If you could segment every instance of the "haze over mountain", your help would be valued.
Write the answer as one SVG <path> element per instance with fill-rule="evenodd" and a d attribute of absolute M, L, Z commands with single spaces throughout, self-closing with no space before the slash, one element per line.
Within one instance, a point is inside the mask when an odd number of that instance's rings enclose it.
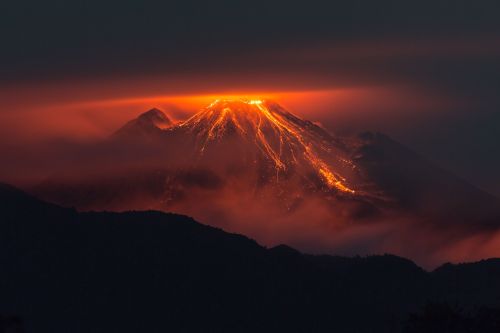
<path fill-rule="evenodd" d="M 478 259 L 482 252 L 470 253 L 463 245 L 471 247 L 484 235 L 488 233 L 488 251 L 499 251 L 493 240 L 500 225 L 500 201 L 438 167 L 382 134 L 365 133 L 355 137 L 342 137 L 331 133 L 319 126 L 290 113 L 275 102 L 262 100 L 222 100 L 214 102 L 187 120 L 173 124 L 160 110 L 149 111 L 118 130 L 109 140 L 89 149 L 88 154 L 98 150 L 100 158 L 93 157 L 91 168 L 79 168 L 77 173 L 56 175 L 34 189 L 34 193 L 48 200 L 83 210 L 103 210 L 158 209 L 186 214 L 206 223 L 251 236 L 268 245 L 287 243 L 308 251 L 352 254 L 390 252 L 411 257 L 426 265 L 435 265 L 445 260 Z"/>

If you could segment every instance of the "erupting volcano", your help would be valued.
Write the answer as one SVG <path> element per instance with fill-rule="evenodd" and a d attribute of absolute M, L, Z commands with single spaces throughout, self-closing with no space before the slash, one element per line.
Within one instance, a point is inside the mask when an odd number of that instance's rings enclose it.
<path fill-rule="evenodd" d="M 280 176 L 287 178 L 296 172 L 304 177 L 311 171 L 324 181 L 325 185 L 342 193 L 354 194 L 355 174 L 355 166 L 348 156 L 344 146 L 319 127 L 310 122 L 302 120 L 285 110 L 276 103 L 262 100 L 217 100 L 188 120 L 180 124 L 179 128 L 186 129 L 196 136 L 199 152 L 202 156 L 213 146 L 217 147 L 217 143 L 236 137 L 240 138 L 239 146 L 242 153 L 246 150 L 252 152 L 253 162 L 262 161 L 270 163 L 267 167 L 275 169 L 277 182 Z"/>
<path fill-rule="evenodd" d="M 273 101 L 240 98 L 236 99 L 217 99 L 187 120 L 172 124 L 167 115 L 156 109 L 152 109 L 124 125 L 105 143 L 118 155 L 117 151 L 124 149 L 125 156 L 141 156 L 139 162 L 111 160 L 112 166 L 98 167 L 97 176 L 93 173 L 86 178 L 84 169 L 78 176 L 79 184 L 73 185 L 72 181 L 53 179 L 39 187 L 38 191 L 45 197 L 66 205 L 70 205 L 85 209 L 139 209 L 150 208 L 176 211 L 196 216 L 201 201 L 210 206 L 208 210 L 223 205 L 222 211 L 233 210 L 225 205 L 236 197 L 248 205 L 255 203 L 273 203 L 273 208 L 288 214 L 300 209 L 312 199 L 322 201 L 329 207 L 335 207 L 337 218 L 362 215 L 377 210 L 375 202 L 385 202 L 384 194 L 357 164 L 355 159 L 359 158 L 359 147 L 363 145 L 359 138 L 342 138 L 334 135 L 312 122 L 294 115 Z M 104 181 L 106 185 L 95 184 L 95 180 Z"/>

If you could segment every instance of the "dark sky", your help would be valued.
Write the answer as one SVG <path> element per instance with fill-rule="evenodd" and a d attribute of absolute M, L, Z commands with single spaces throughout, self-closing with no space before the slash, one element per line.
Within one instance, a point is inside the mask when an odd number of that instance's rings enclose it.
<path fill-rule="evenodd" d="M 372 99 L 358 107 L 370 114 L 369 121 L 360 117 L 351 119 L 350 127 L 385 131 L 435 162 L 483 188 L 500 195 L 500 15 L 500 1 L 435 0 L 431 1 L 181 1 L 10 1 L 0 3 L 0 98 L 5 99 L 0 108 L 0 113 L 17 112 L 28 101 L 48 103 L 58 99 L 71 100 L 157 94 L 257 90 L 305 90 L 357 88 L 394 91 L 386 99 L 400 96 L 396 111 L 385 112 L 386 103 L 375 104 Z M 339 124 L 334 114 L 325 109 L 319 120 L 332 128 Z"/>

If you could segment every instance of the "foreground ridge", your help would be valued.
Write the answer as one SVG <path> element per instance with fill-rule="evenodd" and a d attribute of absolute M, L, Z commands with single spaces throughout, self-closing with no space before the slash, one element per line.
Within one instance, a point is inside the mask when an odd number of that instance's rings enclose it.
<path fill-rule="evenodd" d="M 81 213 L 42 202 L 14 188 L 0 184 L 0 260 L 2 267 L 0 278 L 0 315 L 16 315 L 25 325 L 27 331 L 60 333 L 65 332 L 84 333 L 92 331 L 149 332 L 197 332 L 209 330 L 220 332 L 309 332 L 314 322 L 314 332 L 402 332 L 411 313 L 421 308 L 429 301 L 446 302 L 468 308 L 497 304 L 500 296 L 500 261 L 492 260 L 464 265 L 447 265 L 433 272 L 426 272 L 408 260 L 390 255 L 352 258 L 306 255 L 285 246 L 267 249 L 248 238 L 201 224 L 185 216 L 150 211 L 117 213 L 103 212 Z M 494 324 L 495 317 L 482 319 L 482 324 Z M 470 331 L 486 333 L 499 331 L 482 329 Z"/>

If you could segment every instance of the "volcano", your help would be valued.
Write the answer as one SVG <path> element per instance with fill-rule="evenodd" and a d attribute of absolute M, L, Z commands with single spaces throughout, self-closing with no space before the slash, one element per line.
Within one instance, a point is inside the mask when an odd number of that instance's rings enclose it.
<path fill-rule="evenodd" d="M 361 187 L 360 177 L 345 145 L 317 125 L 298 118 L 275 103 L 261 100 L 216 100 L 206 108 L 174 129 L 183 132 L 194 139 L 194 148 L 199 160 L 207 162 L 220 160 L 214 158 L 221 149 L 228 149 L 234 153 L 227 155 L 231 161 L 239 160 L 240 163 L 254 165 L 260 172 L 259 179 L 269 181 L 274 177 L 276 182 L 286 181 L 295 176 L 313 183 L 321 183 L 325 189 L 330 189 L 340 194 L 356 194 L 355 188 Z"/>
<path fill-rule="evenodd" d="M 374 237 L 389 242 L 384 237 L 394 237 L 399 242 L 407 238 L 412 239 L 417 231 L 429 228 L 432 232 L 432 244 L 415 243 L 415 247 L 440 246 L 445 236 L 438 236 L 452 229 L 456 238 L 486 230 L 496 230 L 500 224 L 500 201 L 439 167 L 383 134 L 369 132 L 349 137 L 339 136 L 312 122 L 295 115 L 271 100 L 218 99 L 185 121 L 174 123 L 160 110 L 154 108 L 126 124 L 107 140 L 87 150 L 94 153 L 90 169 L 80 164 L 77 173 L 56 175 L 34 189 L 34 193 L 46 200 L 83 210 L 136 210 L 151 209 L 176 212 L 192 216 L 201 221 L 227 230 L 246 234 L 266 244 L 288 243 L 308 251 L 352 248 L 352 244 L 336 238 L 347 230 L 356 229 L 355 239 L 362 235 L 363 239 L 354 241 L 372 244 L 363 251 L 370 252 L 388 249 L 371 243 Z M 384 224 L 384 235 L 369 233 L 366 237 L 360 229 L 372 228 Z M 411 253 L 403 253 L 387 248 L 391 251 L 414 258 Z"/>
<path fill-rule="evenodd" d="M 219 185 L 226 185 L 241 192 L 253 194 L 251 200 L 264 197 L 275 202 L 277 207 L 285 211 L 293 210 L 307 197 L 313 196 L 330 202 L 351 201 L 354 210 L 377 210 L 370 202 L 381 199 L 381 192 L 363 174 L 352 159 L 356 141 L 343 140 L 311 122 L 294 115 L 273 101 L 239 99 L 233 100 L 221 99 L 215 101 L 189 119 L 163 129 L 156 125 L 146 136 L 142 127 L 140 131 L 127 125 L 114 134 L 115 138 L 138 142 L 145 137 L 154 138 L 159 150 L 158 155 L 175 156 L 174 160 L 170 159 L 161 161 L 157 168 L 162 169 L 168 166 L 169 171 L 162 171 L 165 187 L 162 195 L 154 194 L 164 206 L 176 205 L 179 197 L 185 198 L 193 195 L 184 192 Z"/>

